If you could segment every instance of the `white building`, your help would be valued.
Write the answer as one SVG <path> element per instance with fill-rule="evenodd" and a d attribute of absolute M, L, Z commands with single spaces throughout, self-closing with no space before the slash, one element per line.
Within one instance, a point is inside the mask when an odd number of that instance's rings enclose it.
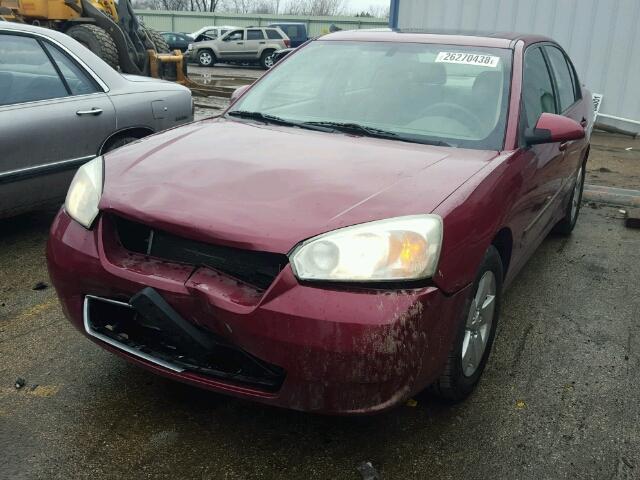
<path fill-rule="evenodd" d="M 399 29 L 454 30 L 535 33 L 553 38 L 568 52 L 575 65 L 581 80 L 592 92 L 603 95 L 598 122 L 633 132 L 640 132 L 640 0 L 391 0 L 391 26 Z"/>

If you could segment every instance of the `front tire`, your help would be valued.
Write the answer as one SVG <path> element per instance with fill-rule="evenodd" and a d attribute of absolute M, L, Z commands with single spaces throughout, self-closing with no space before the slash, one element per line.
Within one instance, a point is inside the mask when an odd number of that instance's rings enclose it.
<path fill-rule="evenodd" d="M 213 67 L 216 61 L 215 55 L 210 49 L 206 49 L 198 52 L 198 62 L 200 66 L 207 67 Z"/>
<path fill-rule="evenodd" d="M 564 218 L 554 227 L 554 233 L 566 236 L 570 235 L 574 229 L 579 216 L 585 181 L 586 166 L 583 162 L 579 168 L 572 192 L 566 209 Z"/>
<path fill-rule="evenodd" d="M 503 281 L 503 267 L 501 258 L 496 248 L 492 244 L 486 252 L 473 284 L 472 295 L 468 302 L 468 306 L 465 317 L 461 323 L 456 338 L 449 354 L 445 368 L 439 379 L 429 388 L 436 396 L 451 402 L 460 402 L 470 395 L 479 381 L 487 362 L 495 335 L 499 314 Z"/>
<path fill-rule="evenodd" d="M 119 64 L 117 47 L 114 41 L 107 31 L 95 25 L 87 24 L 81 24 L 75 25 L 66 30 L 66 34 L 80 43 L 90 50 L 117 71 Z"/>

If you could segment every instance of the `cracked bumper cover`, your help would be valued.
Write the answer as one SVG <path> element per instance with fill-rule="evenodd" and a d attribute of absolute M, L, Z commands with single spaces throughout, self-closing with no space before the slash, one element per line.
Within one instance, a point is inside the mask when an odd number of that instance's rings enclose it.
<path fill-rule="evenodd" d="M 87 294 L 126 302 L 144 287 L 152 287 L 184 318 L 267 363 L 281 367 L 287 373 L 278 391 L 271 391 L 191 371 L 176 372 L 125 352 L 94 337 L 89 337 L 103 347 L 158 374 L 203 388 L 272 405 L 300 410 L 334 414 L 373 413 L 395 406 L 421 390 L 438 377 L 443 367 L 462 315 L 467 295 L 466 288 L 448 297 L 435 287 L 396 291 L 362 291 L 324 288 L 299 284 L 287 266 L 265 292 L 258 291 L 208 269 L 163 262 L 128 252 L 109 244 L 108 226 L 102 219 L 90 232 L 73 221 L 61 210 L 53 223 L 47 249 L 49 270 L 65 314 L 72 324 L 86 335 L 83 320 L 83 306 Z"/>

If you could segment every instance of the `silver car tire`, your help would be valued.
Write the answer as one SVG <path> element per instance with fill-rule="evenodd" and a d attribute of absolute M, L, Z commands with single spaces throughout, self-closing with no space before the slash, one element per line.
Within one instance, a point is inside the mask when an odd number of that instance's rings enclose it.
<path fill-rule="evenodd" d="M 491 245 L 487 250 L 476 274 L 475 280 L 470 289 L 469 297 L 463 317 L 459 322 L 456 336 L 448 356 L 444 371 L 429 389 L 432 393 L 444 400 L 452 402 L 458 402 L 463 400 L 471 394 L 479 381 L 488 360 L 495 335 L 499 315 L 503 278 L 503 264 L 501 256 L 495 246 Z"/>

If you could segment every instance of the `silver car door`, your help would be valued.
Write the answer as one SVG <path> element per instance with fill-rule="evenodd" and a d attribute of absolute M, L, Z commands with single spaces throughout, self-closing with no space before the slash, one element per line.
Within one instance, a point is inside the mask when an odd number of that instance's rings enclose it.
<path fill-rule="evenodd" d="M 241 29 L 230 32 L 219 40 L 218 47 L 219 55 L 222 61 L 224 61 L 224 59 L 235 60 L 243 59 L 245 54 L 244 49 L 245 40 L 244 37 L 244 30 Z"/>
<path fill-rule="evenodd" d="M 65 67 L 61 68 L 50 51 L 63 63 L 62 51 L 43 41 L 23 34 L 18 35 L 2 33 L 0 39 L 0 126 L 0 215 L 16 213 L 63 197 L 76 167 L 96 156 L 103 140 L 115 129 L 115 114 L 113 106 L 100 82 L 92 77 L 85 78 L 86 84 L 74 78 L 69 69 L 69 80 L 60 75 Z M 82 68 L 76 61 L 75 68 Z"/>
<path fill-rule="evenodd" d="M 265 37 L 262 29 L 249 29 L 246 31 L 245 52 L 248 58 L 255 59 L 259 57 L 259 51 L 263 48 L 266 43 Z"/>

